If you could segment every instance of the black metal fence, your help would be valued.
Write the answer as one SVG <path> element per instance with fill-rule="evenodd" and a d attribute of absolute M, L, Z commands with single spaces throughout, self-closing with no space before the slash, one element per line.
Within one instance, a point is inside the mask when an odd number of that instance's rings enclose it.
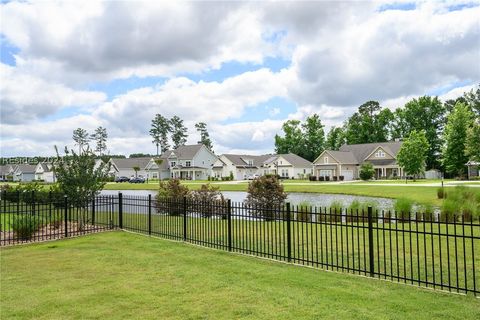
<path fill-rule="evenodd" d="M 202 202 L 184 198 L 156 200 L 150 196 L 125 196 L 120 194 L 113 196 L 98 196 L 87 205 L 81 208 L 70 205 L 68 199 L 61 195 L 43 194 L 41 199 L 34 194 L 3 194 L 1 199 L 0 224 L 1 233 L 0 246 L 36 241 L 55 239 L 117 228 L 232 251 L 331 270 L 346 272 L 438 289 L 478 295 L 480 280 L 480 223 L 460 215 L 443 216 L 396 213 L 371 209 L 353 210 L 285 205 L 277 208 L 254 207 L 228 201 Z M 31 234 L 19 232 L 28 224 L 33 224 L 35 229 Z"/>

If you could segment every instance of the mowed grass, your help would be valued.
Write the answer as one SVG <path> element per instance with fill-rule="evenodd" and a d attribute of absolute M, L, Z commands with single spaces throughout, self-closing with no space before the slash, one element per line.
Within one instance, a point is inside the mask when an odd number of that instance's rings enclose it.
<path fill-rule="evenodd" d="M 3 319 L 83 319 L 88 318 L 133 319 L 369 319 L 476 319 L 480 313 L 480 301 L 474 297 L 448 294 L 371 279 L 327 272 L 196 247 L 190 245 L 121 232 L 110 232 L 60 241 L 17 247 L 4 248 L 1 252 L 1 285 L 0 302 Z"/>

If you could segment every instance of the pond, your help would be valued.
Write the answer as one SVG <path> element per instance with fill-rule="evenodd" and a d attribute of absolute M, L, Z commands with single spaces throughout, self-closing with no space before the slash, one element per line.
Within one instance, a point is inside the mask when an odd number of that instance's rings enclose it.
<path fill-rule="evenodd" d="M 304 193 L 288 193 L 287 201 L 294 205 L 304 202 L 309 202 L 312 206 L 321 207 L 328 207 L 333 201 L 337 201 L 341 202 L 343 208 L 348 208 L 352 201 L 357 200 L 361 202 L 370 202 L 375 201 L 378 205 L 378 210 L 391 210 L 394 203 L 394 199 L 361 196 L 337 194 Z M 121 191 L 123 195 L 140 196 L 148 196 L 148 193 L 155 197 L 156 192 L 152 190 L 104 190 L 100 193 L 103 195 L 116 195 Z M 230 199 L 234 202 L 243 202 L 247 196 L 247 192 L 229 191 L 223 191 L 222 193 L 225 197 Z"/>

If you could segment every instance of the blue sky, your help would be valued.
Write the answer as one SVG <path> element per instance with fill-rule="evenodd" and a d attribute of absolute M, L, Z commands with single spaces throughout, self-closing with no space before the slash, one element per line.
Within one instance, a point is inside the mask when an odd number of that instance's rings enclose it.
<path fill-rule="evenodd" d="M 79 126 L 91 131 L 101 124 L 109 131 L 109 149 L 111 153 L 155 152 L 148 133 L 150 121 L 157 112 L 168 117 L 178 114 L 189 128 L 189 143 L 199 140 L 193 124 L 200 121 L 206 122 L 218 153 L 228 152 L 263 153 L 273 151 L 273 138 L 287 119 L 302 119 L 314 113 L 319 114 L 326 129 L 340 124 L 363 102 L 374 98 L 390 106 L 402 107 L 408 99 L 426 94 L 448 99 L 479 84 L 478 56 L 480 39 L 478 26 L 479 6 L 473 1 L 415 2 L 295 2 L 229 3 L 223 6 L 213 3 L 97 2 L 91 1 L 79 4 L 68 2 L 9 2 L 1 4 L 0 48 L 1 52 L 1 154 L 7 156 L 52 154 L 54 145 L 72 145 L 71 132 Z"/>

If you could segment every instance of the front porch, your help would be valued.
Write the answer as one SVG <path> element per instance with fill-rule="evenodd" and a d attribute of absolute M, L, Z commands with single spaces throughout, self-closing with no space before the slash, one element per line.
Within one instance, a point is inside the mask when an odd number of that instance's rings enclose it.
<path fill-rule="evenodd" d="M 403 175 L 403 169 L 399 167 L 390 167 L 385 166 L 385 167 L 374 166 L 375 173 L 374 178 L 378 180 L 381 179 L 389 179 L 397 177 L 402 177 Z"/>
<path fill-rule="evenodd" d="M 171 173 L 171 178 L 175 179 L 186 180 L 206 180 L 208 176 L 208 169 L 204 168 L 196 167 L 183 167 L 181 168 L 172 168 Z"/>

